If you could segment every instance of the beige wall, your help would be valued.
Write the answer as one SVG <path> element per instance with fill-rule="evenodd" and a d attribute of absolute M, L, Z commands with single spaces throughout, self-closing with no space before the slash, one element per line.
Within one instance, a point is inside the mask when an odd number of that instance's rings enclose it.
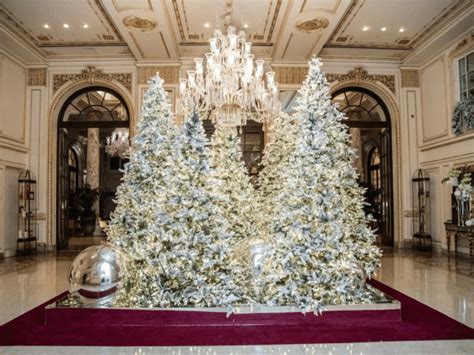
<path fill-rule="evenodd" d="M 28 166 L 30 139 L 30 122 L 27 116 L 28 101 L 26 96 L 27 78 L 27 69 L 22 63 L 6 52 L 0 51 L 0 252 L 6 256 L 14 254 L 16 249 L 17 231 L 18 190 L 17 181 L 20 171 Z"/>
<path fill-rule="evenodd" d="M 432 209 L 431 228 L 436 248 L 446 249 L 446 237 L 443 224 L 446 220 L 451 219 L 450 196 L 450 188 L 440 182 L 446 176 L 452 167 L 474 164 L 474 133 L 466 133 L 457 137 L 452 133 L 451 124 L 453 110 L 459 99 L 458 74 L 458 59 L 466 55 L 474 50 L 471 34 L 469 33 L 455 41 L 442 52 L 420 66 L 420 82 L 422 114 L 419 118 L 417 123 L 420 128 L 417 133 L 418 159 L 420 167 L 427 170 L 431 179 L 431 205 Z M 468 252 L 465 243 L 460 250 L 464 252 Z"/>

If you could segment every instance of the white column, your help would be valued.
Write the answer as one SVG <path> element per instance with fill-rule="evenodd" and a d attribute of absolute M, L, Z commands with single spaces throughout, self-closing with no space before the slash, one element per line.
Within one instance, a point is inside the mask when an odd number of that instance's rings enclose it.
<path fill-rule="evenodd" d="M 87 184 L 89 184 L 92 189 L 98 188 L 100 184 L 100 158 L 99 135 L 99 128 L 88 128 L 87 147 Z M 93 235 L 99 235 L 102 233 L 97 218 L 96 223 L 96 227 Z M 98 200 L 95 207 L 97 216 L 99 215 L 99 211 L 100 207 Z"/>

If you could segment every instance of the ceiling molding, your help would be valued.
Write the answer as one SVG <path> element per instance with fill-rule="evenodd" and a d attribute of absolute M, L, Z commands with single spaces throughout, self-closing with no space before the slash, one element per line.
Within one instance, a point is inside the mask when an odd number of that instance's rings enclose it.
<path fill-rule="evenodd" d="M 367 4 L 365 0 L 354 0 L 332 34 L 324 47 L 327 48 L 345 48 L 368 49 L 384 49 L 405 51 L 407 52 L 416 49 L 422 43 L 439 30 L 448 22 L 472 5 L 472 1 L 459 0 L 453 1 L 450 5 L 446 7 L 432 19 L 418 32 L 410 38 L 406 38 L 407 43 L 360 43 L 338 42 L 339 37 L 348 36 L 345 32 L 362 8 Z M 401 53 L 402 58 L 409 53 Z"/>

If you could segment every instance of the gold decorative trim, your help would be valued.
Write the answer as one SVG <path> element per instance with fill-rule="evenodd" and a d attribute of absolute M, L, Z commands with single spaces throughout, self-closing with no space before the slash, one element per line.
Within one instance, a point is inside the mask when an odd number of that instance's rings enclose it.
<path fill-rule="evenodd" d="M 406 69 L 402 69 L 400 70 L 401 76 L 401 86 L 402 88 L 407 87 L 419 87 L 419 79 L 418 70 Z"/>
<path fill-rule="evenodd" d="M 385 85 L 393 93 L 395 93 L 395 75 L 371 75 L 367 73 L 367 71 L 359 67 L 352 70 L 346 74 L 333 74 L 329 73 L 325 75 L 329 83 L 336 82 L 354 81 L 358 85 L 363 82 L 372 82 L 376 83 L 379 82 Z M 306 67 L 279 67 L 273 67 L 275 74 L 275 80 L 280 84 L 301 84 L 304 80 L 307 74 L 308 68 Z"/>
<path fill-rule="evenodd" d="M 70 81 L 87 80 L 91 84 L 95 83 L 99 79 L 109 81 L 113 80 L 117 81 L 123 85 L 130 93 L 132 88 L 132 73 L 104 73 L 102 69 L 98 69 L 94 66 L 90 65 L 79 74 L 55 74 L 53 77 L 53 94 L 61 87 L 66 83 Z"/>
<path fill-rule="evenodd" d="M 310 20 L 306 20 L 300 21 L 296 24 L 296 29 L 300 31 L 301 32 L 308 33 L 312 33 L 320 31 L 327 27 L 329 25 L 329 21 L 326 18 L 322 17 L 317 17 Z"/>
<path fill-rule="evenodd" d="M 463 38 L 449 54 L 449 58 L 453 58 L 459 55 L 468 49 L 472 49 L 474 46 L 474 33 L 470 33 L 470 34 Z"/>
<path fill-rule="evenodd" d="M 304 80 L 306 76 L 308 71 L 308 67 L 274 67 L 273 69 L 275 73 L 275 81 L 281 84 L 301 84 Z"/>
<path fill-rule="evenodd" d="M 138 80 L 139 84 L 147 84 L 148 80 L 158 72 L 161 78 L 168 84 L 174 83 L 174 84 L 179 82 L 179 66 L 154 66 L 152 67 L 138 67 Z"/>
<path fill-rule="evenodd" d="M 157 24 L 157 22 L 153 19 L 141 16 L 141 17 L 131 15 L 133 16 L 126 16 L 122 21 L 125 27 L 130 30 L 132 31 L 143 32 L 148 32 L 152 31 L 156 28 Z"/>
<path fill-rule="evenodd" d="M 336 82 L 334 81 L 342 82 L 350 80 L 355 82 L 358 86 L 362 81 L 378 82 L 382 83 L 392 91 L 392 93 L 395 93 L 395 75 L 370 75 L 367 71 L 360 67 L 358 67 L 346 74 L 326 74 L 326 77 L 329 82 Z"/>
<path fill-rule="evenodd" d="M 29 68 L 28 71 L 27 75 L 28 79 L 28 86 L 46 86 L 47 84 L 47 69 L 43 68 Z"/>
<path fill-rule="evenodd" d="M 271 42 L 271 40 L 276 24 L 277 19 L 279 14 L 282 2 L 282 0 L 277 0 L 274 13 L 270 27 L 270 28 L 266 43 Z"/>
<path fill-rule="evenodd" d="M 183 24 L 179 10 L 177 0 L 172 0 L 173 9 L 177 23 L 180 34 L 181 39 L 182 41 L 186 41 L 185 32 L 184 34 Z"/>

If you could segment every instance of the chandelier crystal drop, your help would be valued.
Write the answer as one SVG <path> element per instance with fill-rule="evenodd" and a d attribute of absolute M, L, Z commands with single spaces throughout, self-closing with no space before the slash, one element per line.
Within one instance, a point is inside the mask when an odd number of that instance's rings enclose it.
<path fill-rule="evenodd" d="M 108 155 L 113 157 L 116 156 L 122 158 L 128 158 L 129 154 L 130 145 L 129 138 L 129 130 L 126 128 L 116 128 L 112 133 L 110 137 L 106 137 L 106 145 L 105 150 Z"/>
<path fill-rule="evenodd" d="M 254 60 L 254 56 L 251 52 L 252 43 L 247 41 L 245 31 L 239 31 L 237 35 L 235 26 L 228 26 L 226 35 L 219 29 L 214 30 L 214 37 L 209 39 L 210 47 L 210 52 L 205 54 L 205 58 L 194 58 L 195 70 L 187 70 L 187 78 L 181 78 L 179 84 L 179 98 L 178 113 L 187 117 L 195 110 L 201 113 L 203 118 L 208 118 L 217 125 L 237 127 L 244 126 L 249 118 L 264 123 L 279 114 L 281 107 L 279 96 L 278 84 L 274 80 L 275 73 L 271 71 L 264 74 L 264 60 Z"/>

